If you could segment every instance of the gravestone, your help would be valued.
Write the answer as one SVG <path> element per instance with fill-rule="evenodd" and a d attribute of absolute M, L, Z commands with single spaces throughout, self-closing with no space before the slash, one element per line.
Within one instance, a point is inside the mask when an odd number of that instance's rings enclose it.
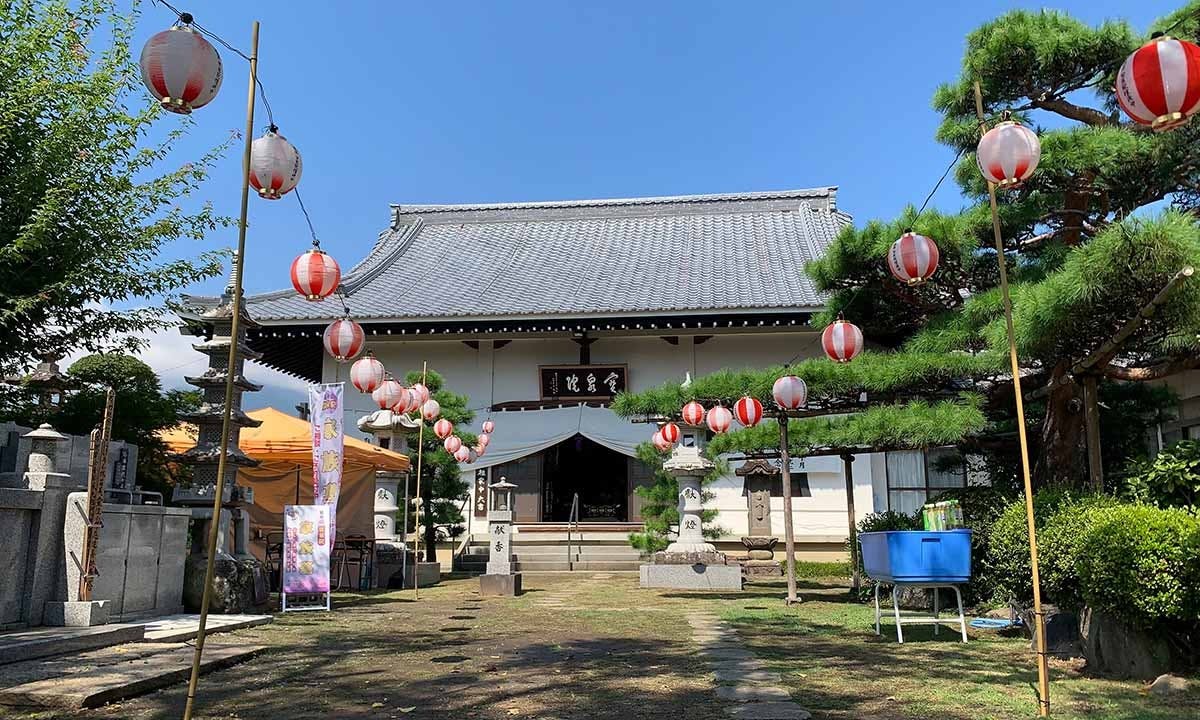
<path fill-rule="evenodd" d="M 771 518 L 771 502 L 772 488 L 779 484 L 780 469 L 764 459 L 751 459 L 735 470 L 735 474 L 744 478 L 747 502 L 749 536 L 740 539 L 747 549 L 749 557 L 741 563 L 746 577 L 780 577 L 784 574 L 781 564 L 774 559 L 774 548 L 777 542 L 772 529 Z"/>

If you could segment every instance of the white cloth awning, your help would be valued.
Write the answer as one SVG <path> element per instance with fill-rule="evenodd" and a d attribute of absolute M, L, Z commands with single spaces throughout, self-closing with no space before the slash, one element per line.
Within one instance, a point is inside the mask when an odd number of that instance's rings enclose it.
<path fill-rule="evenodd" d="M 496 426 L 484 455 L 469 466 L 464 464 L 464 470 L 499 465 L 540 451 L 579 434 L 605 447 L 628 456 L 635 457 L 637 444 L 648 441 L 654 430 L 653 425 L 633 423 L 616 415 L 607 408 L 580 405 L 566 408 L 497 412 L 490 417 Z M 480 428 L 476 425 L 468 429 L 477 434 Z M 475 422 L 480 423 L 485 418 L 479 417 Z"/>

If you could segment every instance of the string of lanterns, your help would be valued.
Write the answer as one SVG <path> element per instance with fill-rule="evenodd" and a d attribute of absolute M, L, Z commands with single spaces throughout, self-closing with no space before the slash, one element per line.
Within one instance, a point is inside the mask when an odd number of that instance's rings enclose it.
<path fill-rule="evenodd" d="M 1179 127 L 1200 111 L 1200 47 L 1193 43 L 1158 34 L 1130 55 L 1118 71 L 1114 91 L 1120 108 L 1135 122 L 1161 132 Z M 187 115 L 213 101 L 222 84 L 223 69 L 219 51 L 192 26 L 193 17 L 179 12 L 177 24 L 152 36 L 142 48 L 140 66 L 144 85 L 168 112 Z M 360 392 L 369 393 L 380 408 L 406 413 L 418 410 L 425 421 L 436 421 L 435 431 L 458 462 L 471 462 L 485 450 L 495 423 L 487 419 L 475 449 L 467 449 L 453 433 L 453 424 L 440 417 L 440 406 L 420 382 L 408 389 L 388 376 L 383 365 L 369 352 L 351 365 L 351 382 Z M 976 162 L 984 179 L 1001 189 L 1016 189 L 1033 175 L 1042 156 L 1038 135 L 1018 122 L 1005 119 L 983 135 L 977 146 Z M 272 121 L 263 136 L 252 142 L 248 181 L 262 199 L 277 200 L 297 188 L 303 172 L 302 156 Z M 894 279 L 912 287 L 932 279 L 941 255 L 933 239 L 908 230 L 891 245 L 885 261 Z M 308 301 L 321 301 L 342 289 L 339 263 L 321 249 L 314 232 L 313 247 L 292 261 L 291 278 L 294 290 Z M 735 417 L 745 428 L 759 423 L 764 410 L 757 399 L 745 396 L 736 402 L 734 413 L 719 404 L 708 411 L 694 400 L 682 408 L 683 422 L 697 427 L 706 422 L 712 433 L 725 433 Z M 365 347 L 365 334 L 360 324 L 350 319 L 343 292 L 344 317 L 331 322 L 323 334 L 324 349 L 339 363 L 358 359 Z M 828 358 L 839 363 L 849 363 L 862 352 L 865 343 L 861 329 L 840 315 L 822 331 L 822 347 Z M 807 404 L 807 387 L 800 378 L 790 375 L 779 378 L 773 386 L 774 401 L 783 410 L 795 410 Z M 653 445 L 665 453 L 679 441 L 679 427 L 669 421 L 653 434 Z"/>

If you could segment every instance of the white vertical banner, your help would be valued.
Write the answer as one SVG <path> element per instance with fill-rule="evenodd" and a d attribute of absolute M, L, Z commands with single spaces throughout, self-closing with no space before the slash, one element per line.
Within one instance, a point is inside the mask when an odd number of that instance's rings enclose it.
<path fill-rule="evenodd" d="M 336 509 L 342 481 L 344 433 L 343 423 L 344 417 L 343 395 L 344 383 L 309 385 L 309 402 L 313 442 L 313 466 L 314 504 L 330 506 L 331 547 L 336 541 Z"/>
<path fill-rule="evenodd" d="M 302 506 L 288 505 L 284 507 L 284 538 L 281 588 L 284 594 L 328 593 L 330 589 L 330 554 L 332 543 L 330 537 L 331 508 L 323 505 Z"/>

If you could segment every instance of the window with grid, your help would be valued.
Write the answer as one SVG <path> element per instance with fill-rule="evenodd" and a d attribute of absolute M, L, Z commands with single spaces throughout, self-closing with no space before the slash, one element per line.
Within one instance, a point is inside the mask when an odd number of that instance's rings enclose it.
<path fill-rule="evenodd" d="M 966 469 L 959 453 L 954 448 L 934 448 L 927 451 L 912 450 L 908 451 L 891 451 L 886 453 L 886 469 L 889 510 L 913 515 L 926 503 L 934 499 L 946 489 L 966 487 Z"/>

